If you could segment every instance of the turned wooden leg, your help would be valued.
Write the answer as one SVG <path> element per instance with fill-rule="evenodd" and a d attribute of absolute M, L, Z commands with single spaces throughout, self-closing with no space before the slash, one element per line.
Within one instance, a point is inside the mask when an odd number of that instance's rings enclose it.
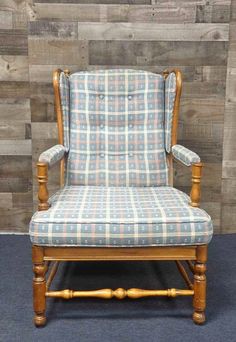
<path fill-rule="evenodd" d="M 46 288 L 45 274 L 47 268 L 43 259 L 43 248 L 37 246 L 33 246 L 32 250 L 33 268 L 34 273 L 33 284 L 33 303 L 35 315 L 34 318 L 34 322 L 37 327 L 44 326 L 46 323 L 46 318 L 45 314 L 46 306 L 46 296 L 45 298 Z"/>
<path fill-rule="evenodd" d="M 194 308 L 193 319 L 196 324 L 203 324 L 205 321 L 206 296 L 206 277 L 205 273 L 206 271 L 207 251 L 207 247 L 208 246 L 204 245 L 202 246 L 198 246 L 197 249 L 197 256 L 196 261 L 194 267 L 194 291 L 193 306 Z"/>

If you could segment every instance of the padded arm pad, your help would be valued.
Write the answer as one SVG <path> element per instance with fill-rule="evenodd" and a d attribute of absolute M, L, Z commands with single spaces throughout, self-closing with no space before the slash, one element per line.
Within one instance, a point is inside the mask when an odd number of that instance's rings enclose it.
<path fill-rule="evenodd" d="M 199 156 L 196 153 L 181 145 L 174 145 L 172 148 L 172 153 L 174 157 L 175 158 L 182 163 L 187 166 L 190 166 L 195 163 L 199 163 L 201 161 Z"/>
<path fill-rule="evenodd" d="M 51 166 L 53 165 L 57 162 L 61 160 L 67 151 L 67 149 L 62 145 L 58 145 L 60 144 L 56 145 L 51 148 L 50 148 L 42 153 L 41 154 L 39 157 L 39 162 L 45 163 L 49 165 L 47 166 Z"/>

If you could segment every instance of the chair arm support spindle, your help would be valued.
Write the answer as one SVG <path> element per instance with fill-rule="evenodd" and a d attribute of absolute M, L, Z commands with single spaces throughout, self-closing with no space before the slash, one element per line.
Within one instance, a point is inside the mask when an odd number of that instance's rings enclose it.
<path fill-rule="evenodd" d="M 201 193 L 200 184 L 202 172 L 203 163 L 196 163 L 192 165 L 192 186 L 190 196 L 191 200 L 190 204 L 194 207 L 198 207 L 200 202 Z"/>
<path fill-rule="evenodd" d="M 37 165 L 37 175 L 39 187 L 38 193 L 38 197 L 39 201 L 38 208 L 39 211 L 46 210 L 50 207 L 50 204 L 48 202 L 49 195 L 47 186 L 48 178 L 48 166 L 46 163 L 42 163 L 38 162 Z"/>

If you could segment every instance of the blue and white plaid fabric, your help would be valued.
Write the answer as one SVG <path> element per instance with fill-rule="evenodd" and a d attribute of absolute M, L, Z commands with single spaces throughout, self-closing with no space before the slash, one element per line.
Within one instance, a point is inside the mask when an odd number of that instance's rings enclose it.
<path fill-rule="evenodd" d="M 63 146 L 59 144 L 54 146 L 51 148 L 50 148 L 42 153 L 41 154 L 39 157 L 39 162 L 45 163 L 49 165 L 49 166 L 53 166 L 56 162 L 62 159 L 66 152 L 66 148 Z"/>
<path fill-rule="evenodd" d="M 172 148 L 172 153 L 175 158 L 187 166 L 190 166 L 195 163 L 199 163 L 201 161 L 199 156 L 194 152 L 183 146 L 179 145 L 174 145 Z"/>
<path fill-rule="evenodd" d="M 40 160 L 50 165 L 59 160 L 69 148 L 68 158 L 66 186 L 50 199 L 51 206 L 48 210 L 36 212 L 30 223 L 30 235 L 32 243 L 38 245 L 61 246 L 116 247 L 133 247 L 206 244 L 210 242 L 212 235 L 212 221 L 206 212 L 198 208 L 191 207 L 189 197 L 178 190 L 168 186 L 168 176 L 166 158 L 166 151 L 171 151 L 171 135 L 173 106 L 175 97 L 176 79 L 172 72 L 165 81 L 163 76 L 142 71 L 117 69 L 74 73 L 68 78 L 62 73 L 60 79 L 60 90 L 63 113 L 65 147 L 58 145 L 41 154 Z M 172 147 L 173 156 L 187 165 L 200 161 L 198 155 L 179 145 Z"/>
<path fill-rule="evenodd" d="M 65 72 L 61 72 L 60 77 L 60 94 L 62 110 L 63 120 L 63 137 L 64 139 L 63 143 L 67 150 L 68 152 L 69 148 L 69 143 L 70 139 L 69 136 L 70 132 L 69 132 L 70 112 L 70 91 L 69 78 L 63 73 Z"/>
<path fill-rule="evenodd" d="M 168 75 L 168 76 L 165 81 L 165 147 L 167 152 L 170 153 L 171 149 L 172 126 L 174 105 L 176 94 L 176 76 L 174 72 L 173 72 Z"/>
<path fill-rule="evenodd" d="M 162 75 L 154 74 L 149 72 L 123 69 L 116 70 L 104 70 L 74 73 L 69 77 L 70 85 L 70 148 L 67 166 L 68 170 L 67 185 L 93 185 L 116 186 L 156 186 L 167 185 L 168 177 L 164 139 L 164 79 Z"/>
<path fill-rule="evenodd" d="M 92 186 L 67 186 L 51 198 L 51 207 L 46 211 L 35 212 L 30 224 L 30 235 L 32 243 L 39 245 L 71 246 L 124 247 L 180 245 L 208 244 L 212 236 L 212 226 L 211 219 L 204 210 L 189 206 L 190 199 L 187 195 L 172 187 L 106 187 Z"/>

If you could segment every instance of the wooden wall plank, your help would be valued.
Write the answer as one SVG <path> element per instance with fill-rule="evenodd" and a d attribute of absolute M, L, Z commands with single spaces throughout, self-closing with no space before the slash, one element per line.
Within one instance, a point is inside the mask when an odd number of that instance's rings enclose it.
<path fill-rule="evenodd" d="M 27 31 L 25 30 L 9 30 L 3 29 L 5 30 L 0 30 L 0 55 L 27 55 L 28 51 L 27 42 Z"/>
<path fill-rule="evenodd" d="M 224 102 L 224 98 L 197 98 L 191 97 L 193 98 L 185 98 L 181 100 L 181 115 L 180 120 L 187 123 L 191 125 L 200 124 L 211 124 L 212 122 L 217 123 L 224 124 L 224 110 L 225 106 Z"/>
<path fill-rule="evenodd" d="M 39 21 L 34 21 L 29 23 L 29 27 L 28 34 L 31 36 L 37 36 L 38 38 L 42 37 L 49 38 L 55 38 L 66 39 L 64 38 L 73 39 L 77 39 L 78 31 L 78 24 L 75 22 L 68 22 L 48 21 L 43 20 Z"/>
<path fill-rule="evenodd" d="M 224 100 L 225 92 L 225 83 L 221 82 L 185 82 L 184 85 L 184 92 L 182 96 L 183 99 L 190 97 L 193 98 L 202 98 L 206 97 L 207 98 L 211 97 L 216 99 L 223 98 Z"/>
<path fill-rule="evenodd" d="M 26 133 L 27 127 L 25 123 L 16 123 L 14 124 L 10 121 L 6 121 L 4 122 L 0 122 L 0 140 L 5 140 L 10 139 L 14 140 L 21 139 L 26 139 Z"/>
<path fill-rule="evenodd" d="M 84 22 L 145 22 L 172 23 L 194 23 L 196 19 L 196 6 L 177 6 L 172 8 L 155 5 L 128 5 L 116 4 L 112 5 L 98 4 L 47 4 L 49 3 L 44 4 L 36 3 L 34 9 L 34 16 L 31 20 L 48 19 L 58 19 L 65 21 L 69 19 Z"/>
<path fill-rule="evenodd" d="M 31 156 L 32 151 L 31 150 L 31 140 L 20 140 L 16 139 L 18 140 L 0 140 L 0 155 L 18 155 L 22 156 L 29 155 Z"/>
<path fill-rule="evenodd" d="M 12 193 L 7 193 L 8 192 L 4 193 L 0 193 L 0 209 L 12 209 Z"/>
<path fill-rule="evenodd" d="M 85 39 L 88 40 L 128 40 L 163 41 L 228 41 L 229 28 L 229 24 L 167 24 L 145 23 L 92 23 L 84 23 L 78 22 L 78 38 L 81 40 Z"/>
<path fill-rule="evenodd" d="M 37 0 L 34 2 L 39 3 L 74 3 L 85 4 L 89 3 L 93 4 L 97 4 L 101 3 L 101 1 L 99 0 Z M 150 0 L 119 0 L 119 4 L 150 4 Z M 103 5 L 104 4 L 113 4 L 118 2 L 115 0 L 102 0 Z"/>
<path fill-rule="evenodd" d="M 5 82 L 0 82 L 0 98 L 28 98 L 29 96 L 29 83 L 27 82 L 17 82 L 3 81 Z"/>
<path fill-rule="evenodd" d="M 89 64 L 98 65 L 135 65 L 160 65 L 167 66 L 167 60 L 169 65 L 182 66 L 202 66 L 206 65 L 211 66 L 218 66 L 226 65 L 227 61 L 227 50 L 228 46 L 226 42 L 211 42 L 211 45 L 207 42 L 148 42 L 144 41 L 140 42 L 130 41 L 99 41 L 91 40 L 89 43 Z"/>
<path fill-rule="evenodd" d="M 151 0 L 151 3 L 154 4 L 159 3 L 157 4 L 165 6 L 167 5 L 171 7 L 179 4 L 184 5 L 194 5 L 192 4 L 205 6 L 208 5 L 229 5 L 231 4 L 231 0 Z"/>
<path fill-rule="evenodd" d="M 60 64 L 40 65 L 32 64 L 34 65 L 29 65 L 29 73 L 30 81 L 36 83 L 49 83 L 51 86 L 53 74 L 53 71 L 59 68 L 63 70 L 68 69 L 72 72 L 72 73 L 77 71 L 81 69 L 80 68 L 79 63 L 74 65 L 66 64 Z"/>
<path fill-rule="evenodd" d="M 58 137 L 57 123 L 45 123 L 39 122 L 35 123 L 36 122 L 32 123 L 32 132 L 34 139 L 46 139 L 55 139 L 55 141 Z"/>
<path fill-rule="evenodd" d="M 26 122 L 30 122 L 31 120 L 30 104 L 30 100 L 29 99 L 15 98 L 0 98 L 0 105 L 1 121 L 4 122 L 10 120 L 12 120 L 13 124 L 16 122 L 22 122 L 20 121 Z"/>
<path fill-rule="evenodd" d="M 203 5 L 197 5 L 196 18 L 196 22 L 201 23 L 228 23 L 230 20 L 230 5 L 227 5 L 222 4 L 218 5 L 207 5 L 201 6 Z"/>
<path fill-rule="evenodd" d="M 13 192 L 23 193 L 32 190 L 32 180 L 29 178 L 14 177 L 10 178 L 9 176 L 4 177 L 6 178 L 2 177 L 0 179 L 0 184 L 1 192 L 7 192 L 15 193 Z"/>
<path fill-rule="evenodd" d="M 28 76 L 28 69 L 29 71 L 28 62 L 28 57 L 26 56 L 4 55 L 0 55 L 0 81 L 28 81 L 29 77 Z"/>
<path fill-rule="evenodd" d="M 32 95 L 31 98 L 30 102 L 31 110 L 31 121 L 34 122 L 55 122 L 56 120 L 56 114 L 54 110 L 54 99 L 52 95 L 50 96 L 36 96 Z"/>
<path fill-rule="evenodd" d="M 12 12 L 10 11 L 1 11 L 0 9 L 0 29 L 11 29 L 13 28 L 12 21 Z"/>
<path fill-rule="evenodd" d="M 147 4 L 147 5 L 151 3 L 153 5 L 157 4 L 161 6 L 165 6 L 174 7 L 178 5 L 178 4 L 185 5 L 204 5 L 208 4 L 213 5 L 230 5 L 230 0 L 119 0 L 119 4 Z M 101 3 L 101 1 L 99 0 L 35 0 L 35 3 L 59 3 L 66 4 L 71 3 L 88 4 L 86 3 L 94 4 Z M 117 4 L 117 0 L 102 0 L 103 5 L 104 4 Z"/>
<path fill-rule="evenodd" d="M 13 208 L 18 208 L 22 209 L 27 208 L 31 210 L 33 210 L 33 197 L 32 190 L 27 191 L 29 192 L 19 193 L 12 193 L 12 204 Z"/>
<path fill-rule="evenodd" d="M 32 174 L 31 163 L 31 155 L 25 156 L 27 155 L 0 155 L 0 178 L 5 178 L 9 177 L 10 179 L 15 178 L 28 178 L 30 179 Z"/>
<path fill-rule="evenodd" d="M 36 64 L 58 64 L 56 65 L 67 64 L 69 60 L 71 64 L 75 64 L 79 66 L 79 68 L 86 68 L 88 61 L 88 46 L 86 41 L 70 40 L 58 40 L 42 39 L 44 40 L 29 38 L 28 45 L 29 43 L 29 61 L 31 65 Z"/>
<path fill-rule="evenodd" d="M 236 206 L 234 203 L 230 204 L 226 204 L 222 203 L 221 216 L 221 228 L 220 233 L 225 233 L 223 234 L 231 233 L 235 233 L 236 212 Z"/>
<path fill-rule="evenodd" d="M 27 210 L 25 209 L 14 208 L 10 210 L 8 209 L 0 209 L 0 214 L 1 218 L 0 223 L 0 231 L 4 232 L 13 232 L 11 231 L 20 232 L 28 232 L 29 228 L 28 227 L 29 222 L 32 215 L 32 210 L 30 209 Z"/>

